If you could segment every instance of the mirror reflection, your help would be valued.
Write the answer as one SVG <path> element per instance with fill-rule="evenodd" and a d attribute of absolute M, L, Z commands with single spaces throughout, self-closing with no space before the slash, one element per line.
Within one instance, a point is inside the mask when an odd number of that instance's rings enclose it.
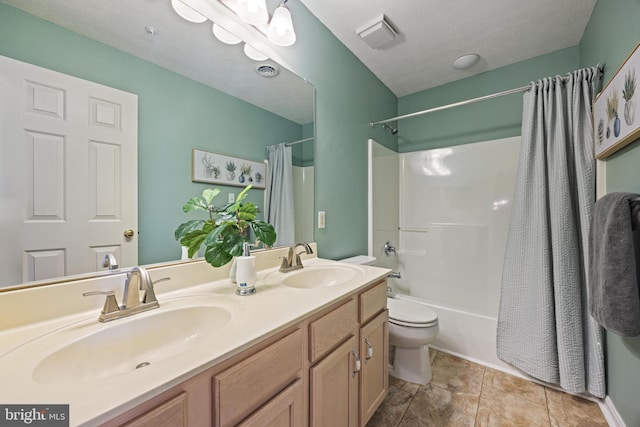
<path fill-rule="evenodd" d="M 220 188 L 219 203 L 225 203 L 241 191 L 245 185 L 211 185 L 192 181 L 192 152 L 194 148 L 254 162 L 263 162 L 268 158 L 267 147 L 287 142 L 305 141 L 290 145 L 294 189 L 295 241 L 313 240 L 313 135 L 313 86 L 269 59 L 258 63 L 247 58 L 240 47 L 220 44 L 212 34 L 210 23 L 192 24 L 184 21 L 174 13 L 169 2 L 130 2 L 119 0 L 105 4 L 99 1 L 39 0 L 0 0 L 0 25 L 12 34 L 12 46 L 0 45 L 0 55 L 129 94 L 138 102 L 130 108 L 136 113 L 137 147 L 131 157 L 109 149 L 115 146 L 103 125 L 97 135 L 85 137 L 94 147 L 75 160 L 66 157 L 75 137 L 60 129 L 38 131 L 22 128 L 14 131 L 13 136 L 2 135 L 0 146 L 3 170 L 13 170 L 0 189 L 2 212 L 3 253 L 10 254 L 1 261 L 0 288 L 49 277 L 38 271 L 52 270 L 58 273 L 54 277 L 108 269 L 103 263 L 105 255 L 114 254 L 119 268 L 181 259 L 181 249 L 173 234 L 175 227 L 186 219 L 181 207 L 191 197 L 212 186 Z M 72 240 L 65 244 L 49 241 L 50 232 L 37 227 L 27 249 L 20 222 L 39 226 L 64 224 L 75 211 L 65 204 L 73 196 L 81 204 L 112 210 L 105 214 L 92 214 L 113 226 L 111 235 L 80 252 L 82 270 L 71 266 L 67 245 L 83 247 L 82 239 L 98 233 L 75 226 L 61 232 Z M 100 187 L 97 182 L 89 182 L 84 192 L 60 188 L 50 181 L 39 189 L 58 189 L 57 198 L 35 197 L 33 189 L 34 172 L 40 171 L 44 177 L 59 176 L 63 183 L 73 182 L 77 166 L 92 171 L 92 160 L 95 169 L 108 169 L 107 176 L 119 168 L 129 173 L 111 186 Z M 126 101 L 90 104 L 99 121 L 110 123 L 119 117 L 115 104 L 126 106 Z M 58 83 L 43 81 L 30 88 L 32 93 L 40 93 L 45 103 L 55 99 L 48 89 L 60 88 Z M 33 216 L 34 199 L 36 205 L 61 203 L 62 209 L 53 216 L 47 211 L 44 219 Z M 247 197 L 265 212 L 265 190 L 252 189 Z M 26 117 L 23 110 L 4 115 L 15 104 L 4 97 L 0 104 L 4 117 Z M 44 147 L 37 162 L 17 144 L 27 142 L 30 147 Z M 114 190 L 133 190 L 132 202 L 114 201 Z M 276 77 L 263 77 L 256 72 L 256 66 L 265 64 L 276 70 Z M 71 96 L 66 96 L 64 114 L 70 119 L 76 106 Z M 6 83 L 5 73 L 16 74 L 24 80 L 24 71 L 3 65 L 0 70 Z M 134 206 L 133 220 L 121 221 L 121 209 Z M 135 247 L 133 261 L 122 260 L 127 247 Z M 149 35 L 143 28 L 152 22 L 157 32 Z M 97 94 L 88 98 L 104 101 L 107 97 Z M 129 126 L 122 115 L 122 128 Z M 56 119 L 47 116 L 45 125 Z M 111 163 L 104 163 L 103 158 L 112 158 Z M 132 171 L 124 167 L 133 162 Z"/>

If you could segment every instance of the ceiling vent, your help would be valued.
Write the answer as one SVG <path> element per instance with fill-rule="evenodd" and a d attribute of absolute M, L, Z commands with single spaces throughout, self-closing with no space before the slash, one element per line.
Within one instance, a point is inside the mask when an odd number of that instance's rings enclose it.
<path fill-rule="evenodd" d="M 273 65 L 268 63 L 263 63 L 265 64 L 260 64 L 254 67 L 255 72 L 259 75 L 266 78 L 272 78 L 277 76 L 280 72 L 279 68 Z"/>
<path fill-rule="evenodd" d="M 385 46 L 386 46 L 399 36 L 398 34 L 386 20 L 383 14 L 371 22 L 355 31 L 372 49 L 380 49 Z"/>

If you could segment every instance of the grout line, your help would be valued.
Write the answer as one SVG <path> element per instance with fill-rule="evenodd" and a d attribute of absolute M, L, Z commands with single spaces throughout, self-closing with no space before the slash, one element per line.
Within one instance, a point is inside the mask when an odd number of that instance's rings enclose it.
<path fill-rule="evenodd" d="M 486 367 L 482 367 L 484 368 L 483 372 L 483 376 L 481 386 L 480 392 L 478 398 L 477 406 L 476 410 L 476 414 L 474 418 L 474 425 L 477 425 L 480 406 L 480 403 L 485 386 L 485 380 L 487 372 L 487 371 Z"/>
<path fill-rule="evenodd" d="M 394 427 L 399 427 L 402 422 L 414 400 L 419 390 L 419 389 L 417 390 L 415 394 L 411 395 L 411 397 L 410 401 L 399 420 L 396 426 Z"/>

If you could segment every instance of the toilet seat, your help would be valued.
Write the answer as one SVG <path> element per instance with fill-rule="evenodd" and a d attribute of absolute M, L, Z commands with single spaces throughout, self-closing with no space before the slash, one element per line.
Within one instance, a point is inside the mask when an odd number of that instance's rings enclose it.
<path fill-rule="evenodd" d="M 409 301 L 393 298 L 388 298 L 387 303 L 389 310 L 389 322 L 401 326 L 419 328 L 426 328 L 436 325 L 438 321 L 437 314 L 430 308 L 426 305 Z"/>

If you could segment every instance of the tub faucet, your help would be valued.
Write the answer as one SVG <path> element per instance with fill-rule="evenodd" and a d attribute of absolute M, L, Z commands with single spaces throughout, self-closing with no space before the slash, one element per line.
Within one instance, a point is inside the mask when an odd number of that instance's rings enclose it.
<path fill-rule="evenodd" d="M 299 255 L 302 251 L 296 253 L 296 248 L 299 246 L 303 246 L 306 254 L 312 254 L 313 250 L 307 242 L 302 242 L 291 246 L 288 253 L 287 257 L 283 257 L 282 263 L 279 272 L 287 272 L 303 268 L 302 260 L 301 262 Z"/>
<path fill-rule="evenodd" d="M 389 278 L 395 278 L 400 279 L 401 277 L 401 273 L 399 272 L 395 272 L 391 271 L 387 276 Z"/>
<path fill-rule="evenodd" d="M 124 288 L 122 305 L 118 305 L 114 290 L 104 291 L 95 291 L 83 293 L 83 296 L 102 295 L 107 296 L 99 318 L 99 322 L 106 322 L 149 310 L 160 307 L 154 291 L 154 284 L 161 281 L 170 280 L 170 277 L 166 277 L 153 282 L 149 274 L 145 268 L 141 267 L 133 267 L 127 275 Z"/>

